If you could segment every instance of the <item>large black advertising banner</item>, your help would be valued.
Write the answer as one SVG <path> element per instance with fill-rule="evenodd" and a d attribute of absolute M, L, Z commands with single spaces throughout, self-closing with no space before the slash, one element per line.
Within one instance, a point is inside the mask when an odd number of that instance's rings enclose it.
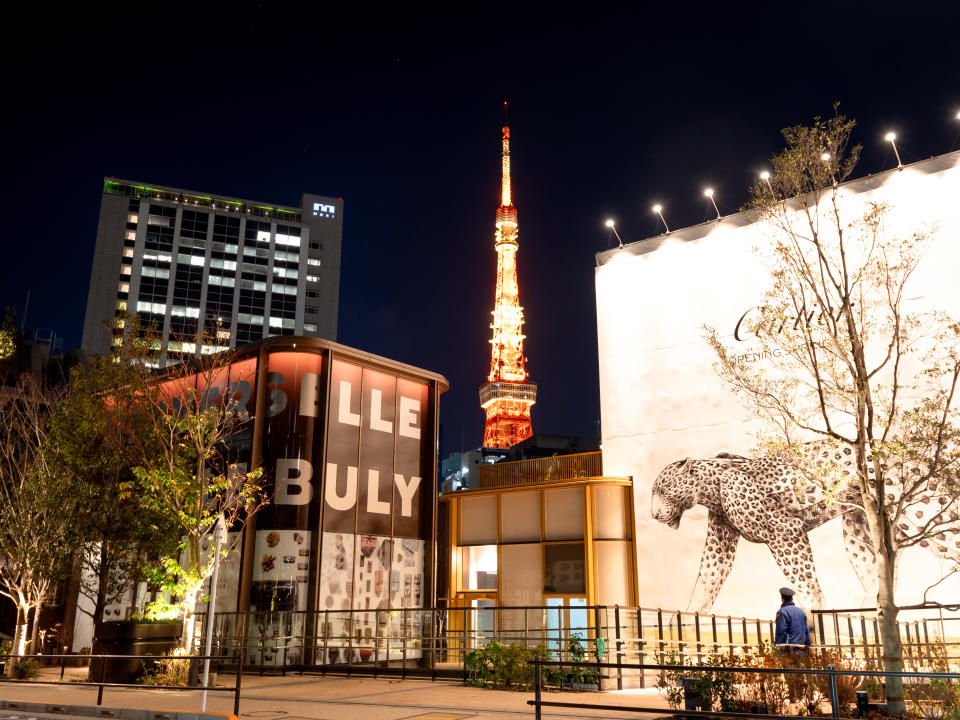
<path fill-rule="evenodd" d="M 267 398 L 265 410 L 263 449 L 263 466 L 273 477 L 273 498 L 271 503 L 259 513 L 252 572 L 251 609 L 255 613 L 257 637 L 251 644 L 252 649 L 288 644 L 279 640 L 302 635 L 305 617 L 299 613 L 306 610 L 311 567 L 312 534 L 310 524 L 312 502 L 317 494 L 318 473 L 322 449 L 323 402 L 322 356 L 303 352 L 276 352 L 270 354 L 266 380 Z M 279 665 L 285 658 L 268 650 L 262 650 L 263 655 L 253 661 Z M 299 662 L 300 643 L 294 643 L 295 647 L 286 649 L 286 662 Z"/>
<path fill-rule="evenodd" d="M 425 456 L 424 420 L 427 408 L 428 386 L 334 359 L 331 365 L 330 401 L 327 422 L 327 449 L 324 490 L 322 552 L 318 605 L 321 610 L 348 611 L 324 616 L 327 656 L 320 661 L 367 660 L 386 659 L 392 651 L 379 639 L 401 631 L 402 616 L 383 612 L 391 608 L 420 608 L 423 602 L 425 537 L 421 526 Z"/>
<path fill-rule="evenodd" d="M 428 472 L 433 433 L 424 429 L 429 400 L 428 385 L 324 355 L 292 351 L 270 352 L 265 377 L 265 406 L 260 419 L 263 435 L 262 463 L 273 482 L 271 503 L 258 514 L 253 556 L 250 610 L 254 613 L 255 629 L 250 642 L 250 661 L 266 665 L 299 662 L 303 636 L 311 589 L 315 589 L 316 609 L 328 612 L 319 617 L 318 637 L 324 638 L 320 662 L 360 661 L 393 658 L 391 643 L 382 641 L 403 631 L 412 635 L 422 613 L 391 613 L 393 609 L 422 608 L 425 587 L 424 556 L 432 483 L 422 481 Z M 285 657 L 275 648 L 287 646 Z M 319 548 L 319 559 L 311 556 Z"/>

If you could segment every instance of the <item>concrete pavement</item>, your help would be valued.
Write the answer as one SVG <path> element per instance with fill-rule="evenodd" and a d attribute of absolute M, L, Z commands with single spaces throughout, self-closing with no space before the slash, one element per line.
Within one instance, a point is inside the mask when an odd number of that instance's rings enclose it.
<path fill-rule="evenodd" d="M 438 680 L 297 675 L 273 676 L 243 675 L 240 708 L 240 720 L 449 720 L 515 720 L 534 717 L 534 709 L 525 703 L 534 697 L 532 692 L 490 690 L 464 686 L 460 681 Z M 132 689 L 105 688 L 102 706 L 140 709 L 197 712 L 201 706 L 199 691 L 161 690 L 145 687 Z M 48 685 L 2 682 L 0 686 L 0 699 L 52 703 L 64 705 L 95 705 L 98 688 L 78 685 Z M 626 708 L 640 706 L 667 707 L 655 689 L 612 692 L 545 693 L 544 699 L 590 704 L 608 704 Z M 636 718 L 645 716 L 635 712 L 544 708 L 544 718 Z M 233 713 L 233 694 L 217 692 L 208 694 L 207 712 Z M 232 686 L 233 676 L 225 675 L 220 677 L 220 687 Z M 44 678 L 57 679 L 59 674 L 45 674 Z"/>

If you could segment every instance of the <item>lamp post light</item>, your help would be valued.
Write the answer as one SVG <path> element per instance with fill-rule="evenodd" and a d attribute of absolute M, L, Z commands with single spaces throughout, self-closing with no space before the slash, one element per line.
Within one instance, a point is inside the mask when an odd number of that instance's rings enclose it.
<path fill-rule="evenodd" d="M 212 531 L 215 540 L 213 574 L 212 572 L 210 595 L 205 620 L 206 631 L 205 654 L 202 685 L 203 689 L 201 696 L 201 712 L 205 712 L 209 676 L 210 660 L 212 649 L 213 627 L 215 615 L 219 564 L 221 548 L 227 539 L 227 530 L 223 515 L 219 515 Z"/>
<path fill-rule="evenodd" d="M 611 229 L 617 238 L 620 249 L 624 246 L 621 238 L 618 233 L 615 226 L 615 221 L 612 219 L 607 219 L 605 222 L 605 226 Z"/>
<path fill-rule="evenodd" d="M 663 223 L 665 228 L 665 232 L 669 233 L 670 231 L 667 222 L 666 222 L 662 213 L 662 207 L 659 203 L 652 206 L 651 210 L 658 215 Z"/>
<path fill-rule="evenodd" d="M 706 188 L 704 191 L 704 196 L 710 199 L 717 214 L 717 221 L 721 221 L 722 217 L 715 201 L 714 196 L 714 190 L 711 188 Z"/>
<path fill-rule="evenodd" d="M 884 137 L 886 141 L 891 143 L 898 163 L 898 170 L 904 168 L 895 142 L 896 138 L 896 134 L 892 131 L 887 133 Z"/>

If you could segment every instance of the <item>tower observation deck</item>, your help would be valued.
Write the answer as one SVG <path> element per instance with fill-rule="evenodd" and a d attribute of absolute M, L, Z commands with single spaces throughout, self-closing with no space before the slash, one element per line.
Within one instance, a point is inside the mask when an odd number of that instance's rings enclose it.
<path fill-rule="evenodd" d="M 516 208 L 511 203 L 509 127 L 505 125 L 502 129 L 502 200 L 496 214 L 495 247 L 497 255 L 496 286 L 494 308 L 492 312 L 491 365 L 487 381 L 479 390 L 480 401 L 486 415 L 483 447 L 509 448 L 532 435 L 531 407 L 536 401 L 537 385 L 528 381 L 523 345 L 523 309 L 520 305 L 517 272 L 518 229 Z"/>

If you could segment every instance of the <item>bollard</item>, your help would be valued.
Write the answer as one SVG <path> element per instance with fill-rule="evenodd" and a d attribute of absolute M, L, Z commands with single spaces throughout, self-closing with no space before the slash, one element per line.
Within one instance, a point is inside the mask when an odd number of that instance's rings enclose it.
<path fill-rule="evenodd" d="M 830 692 L 831 697 L 830 697 L 832 712 L 832 718 L 839 718 L 839 712 L 836 688 L 836 677 L 834 673 L 834 665 L 828 665 L 827 667 L 829 676 Z"/>
<path fill-rule="evenodd" d="M 858 715 L 861 718 L 865 718 L 869 711 L 869 699 L 867 691 L 856 691 L 856 700 Z"/>

